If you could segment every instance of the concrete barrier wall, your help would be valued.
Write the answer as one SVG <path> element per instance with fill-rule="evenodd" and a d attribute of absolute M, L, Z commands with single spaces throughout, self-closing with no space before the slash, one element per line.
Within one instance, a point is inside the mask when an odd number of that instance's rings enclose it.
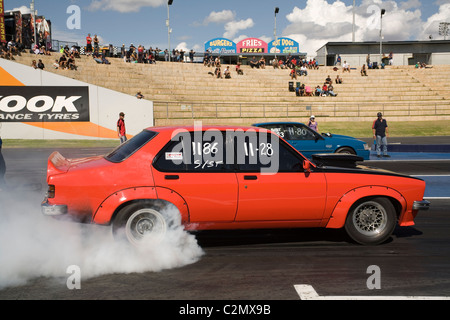
<path fill-rule="evenodd" d="M 143 129 L 154 125 L 153 108 L 153 102 L 146 100 L 140 100 L 132 96 L 51 73 L 6 60 L 0 58 L 0 136 L 4 139 L 117 139 L 116 127 L 120 112 L 124 112 L 127 133 L 129 137 L 138 133 Z"/>

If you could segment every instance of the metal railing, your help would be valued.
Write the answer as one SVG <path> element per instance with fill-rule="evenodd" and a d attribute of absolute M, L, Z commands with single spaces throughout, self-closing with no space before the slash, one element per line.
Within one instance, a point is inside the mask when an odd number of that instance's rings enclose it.
<path fill-rule="evenodd" d="M 385 116 L 396 117 L 407 117 L 427 115 L 444 116 L 450 115 L 450 101 L 444 100 L 441 102 L 413 102 L 415 101 L 400 103 L 374 103 L 370 102 L 366 103 L 341 103 L 337 102 L 333 103 L 328 102 L 323 104 L 313 103 L 253 103 L 181 102 L 154 101 L 155 117 L 169 119 L 216 119 L 239 118 L 291 118 L 304 117 L 313 114 L 317 117 L 333 117 L 337 118 L 346 117 L 373 117 L 378 112 L 382 112 Z"/>

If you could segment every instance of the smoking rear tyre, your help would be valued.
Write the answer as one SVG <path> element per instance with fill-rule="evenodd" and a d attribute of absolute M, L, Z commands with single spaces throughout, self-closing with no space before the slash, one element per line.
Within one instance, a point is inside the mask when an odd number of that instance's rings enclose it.
<path fill-rule="evenodd" d="M 356 203 L 350 210 L 345 223 L 345 229 L 348 235 L 356 242 L 365 245 L 375 245 L 383 243 L 391 236 L 396 224 L 396 215 L 395 208 L 389 200 L 385 198 L 375 198 L 373 199 L 367 199 Z"/>
<path fill-rule="evenodd" d="M 136 246 L 140 246 L 147 242 L 160 242 L 164 237 L 167 231 L 168 227 L 167 219 L 163 213 L 160 207 L 144 203 L 136 203 L 125 207 L 118 212 L 113 224 L 113 233 L 115 238 L 119 240 L 125 240 Z"/>

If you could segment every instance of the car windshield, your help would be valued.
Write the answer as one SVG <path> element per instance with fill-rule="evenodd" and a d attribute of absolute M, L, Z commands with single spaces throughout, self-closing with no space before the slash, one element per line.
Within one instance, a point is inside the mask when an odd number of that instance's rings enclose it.
<path fill-rule="evenodd" d="M 123 161 L 133 154 L 151 140 L 158 133 L 151 131 L 145 130 L 140 133 L 131 139 L 124 143 L 119 146 L 106 156 L 105 159 L 115 163 L 118 163 Z"/>

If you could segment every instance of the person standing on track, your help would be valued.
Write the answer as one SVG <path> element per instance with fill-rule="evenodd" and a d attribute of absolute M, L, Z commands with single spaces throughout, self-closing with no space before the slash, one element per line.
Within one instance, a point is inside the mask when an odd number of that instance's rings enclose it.
<path fill-rule="evenodd" d="M 382 157 L 381 152 L 383 152 L 383 157 L 390 157 L 387 153 L 387 138 L 389 134 L 388 129 L 387 121 L 385 119 L 384 120 L 381 112 L 378 112 L 377 117 L 377 118 L 373 123 L 372 130 L 373 128 L 373 136 L 376 141 L 376 145 L 377 157 L 380 158 Z"/>
<path fill-rule="evenodd" d="M 119 119 L 117 123 L 117 132 L 121 143 L 123 143 L 127 141 L 125 125 L 125 121 L 124 120 L 125 115 L 122 111 L 119 115 Z"/>

